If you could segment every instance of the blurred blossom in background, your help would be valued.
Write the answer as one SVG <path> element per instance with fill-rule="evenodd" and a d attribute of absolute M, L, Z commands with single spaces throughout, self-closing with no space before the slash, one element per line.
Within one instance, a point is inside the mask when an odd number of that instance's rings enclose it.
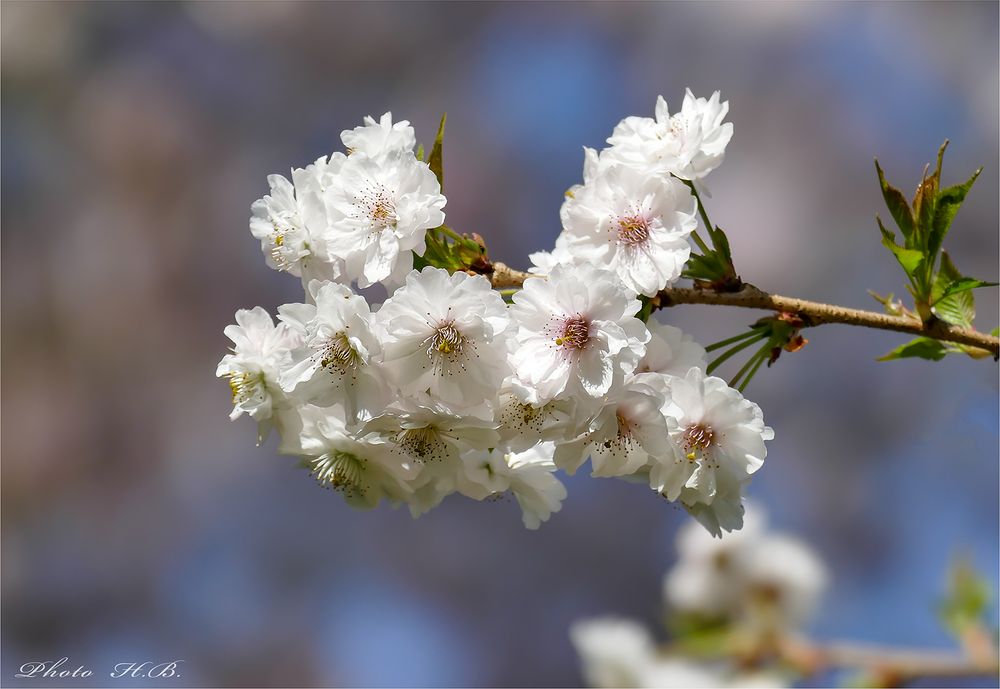
<path fill-rule="evenodd" d="M 611 613 L 655 625 L 663 572 L 675 561 L 674 534 L 690 518 L 637 485 L 570 476 L 565 508 L 537 532 L 524 531 L 516 505 L 452 500 L 416 522 L 403 510 L 353 511 L 268 446 L 255 448 L 252 421 L 228 422 L 229 389 L 213 372 L 228 343 L 221 331 L 239 308 L 301 299 L 299 280 L 268 269 L 247 227 L 250 203 L 266 192 L 266 175 L 300 166 L 339 147 L 338 133 L 388 109 L 417 126 L 418 139 L 430 145 L 440 113 L 449 112 L 445 152 L 449 226 L 486 236 L 492 257 L 523 268 L 529 252 L 553 246 L 564 190 L 581 180 L 582 146 L 600 146 L 622 116 L 651 116 L 657 94 L 678 106 L 685 88 L 729 99 L 735 131 L 724 165 L 712 175 L 711 217 L 727 230 L 742 277 L 784 294 L 875 310 L 865 290 L 901 293 L 904 277 L 879 241 L 873 215 L 883 208 L 871 160 L 877 154 L 893 183 L 910 190 L 944 138 L 952 139 L 943 175 L 950 184 L 985 166 L 946 243 L 964 273 L 995 281 L 998 273 L 998 6 L 994 3 L 783 4 L 57 3 L 2 4 L 3 444 L 2 507 L 2 675 L 7 683 L 23 662 L 67 657 L 102 671 L 123 661 L 183 659 L 184 685 L 575 685 L 583 681 L 568 630 L 576 620 Z M 749 492 L 779 529 L 791 527 L 827 564 L 828 589 L 809 629 L 816 636 L 929 647 L 952 643 L 933 613 L 952 555 L 965 552 L 998 589 L 998 405 L 996 364 L 968 359 L 873 361 L 904 340 L 896 334 L 827 326 L 811 332 L 809 346 L 758 375 L 748 390 L 777 434 Z M 752 312 L 686 305 L 660 315 L 706 343 L 731 335 L 757 317 Z M 981 329 L 997 325 L 996 289 L 977 292 Z"/>

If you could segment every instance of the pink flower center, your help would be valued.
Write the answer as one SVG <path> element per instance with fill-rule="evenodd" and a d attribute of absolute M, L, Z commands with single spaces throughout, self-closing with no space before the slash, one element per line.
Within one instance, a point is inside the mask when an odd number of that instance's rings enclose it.
<path fill-rule="evenodd" d="M 641 244 L 647 241 L 650 229 L 648 220 L 640 215 L 634 215 L 619 218 L 618 223 L 618 238 L 620 243 L 630 246 Z"/>
<path fill-rule="evenodd" d="M 715 440 L 715 432 L 710 426 L 700 423 L 691 426 L 686 429 L 683 436 L 687 459 L 693 460 L 712 446 Z"/>
<path fill-rule="evenodd" d="M 584 348 L 589 341 L 590 321 L 579 315 L 567 318 L 564 322 L 560 333 L 555 340 L 556 344 L 567 349 L 574 350 L 580 350 Z"/>

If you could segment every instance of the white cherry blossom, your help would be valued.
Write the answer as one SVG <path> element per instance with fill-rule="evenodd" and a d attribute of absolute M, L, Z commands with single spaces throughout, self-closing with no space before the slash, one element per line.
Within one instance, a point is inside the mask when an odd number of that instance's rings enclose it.
<path fill-rule="evenodd" d="M 610 268 L 630 290 L 650 297 L 678 279 L 691 252 L 687 238 L 697 225 L 697 203 L 690 191 L 681 182 L 668 176 L 652 175 L 645 171 L 620 164 L 602 165 L 600 172 L 568 196 L 560 210 L 567 250 L 577 263 L 584 261 Z"/>
<path fill-rule="evenodd" d="M 604 617 L 578 621 L 570 627 L 570 638 L 580 658 L 583 677 L 588 686 L 597 688 L 610 689 L 641 686 L 642 678 L 655 658 L 656 651 L 654 642 L 648 630 L 638 622 L 623 618 Z"/>
<path fill-rule="evenodd" d="M 505 303 L 486 278 L 459 272 L 451 274 L 441 269 L 426 267 L 420 272 L 412 271 L 402 286 L 384 304 L 377 315 L 385 352 L 383 365 L 403 396 L 427 392 L 433 397 L 451 405 L 474 405 L 496 400 L 498 391 L 509 370 L 507 359 L 507 331 L 510 323 Z"/>
<path fill-rule="evenodd" d="M 303 344 L 291 353 L 291 361 L 280 377 L 281 386 L 288 393 L 305 402 L 325 406 L 337 403 L 344 405 L 350 426 L 365 420 L 381 412 L 388 400 L 388 390 L 380 372 L 382 345 L 373 330 L 373 318 L 366 300 L 352 292 L 349 287 L 335 283 L 314 281 L 308 285 L 313 304 L 288 304 L 279 308 L 279 318 L 300 337 Z"/>
<path fill-rule="evenodd" d="M 693 523 L 682 526 L 677 538 L 679 560 L 664 578 L 663 588 L 665 601 L 673 610 L 741 624 L 760 630 L 793 630 L 804 624 L 815 610 L 828 581 L 826 568 L 812 549 L 799 539 L 767 528 L 766 516 L 760 507 L 750 506 L 744 530 L 714 538 Z"/>
<path fill-rule="evenodd" d="M 602 397 L 608 393 L 614 381 L 633 371 L 644 352 L 649 336 L 644 324 L 635 315 L 642 306 L 611 272 L 587 266 L 557 266 L 547 278 L 529 278 L 514 296 L 510 311 L 517 328 L 516 341 L 510 359 L 519 383 L 533 391 L 536 398 L 529 401 L 540 404 L 562 396 Z"/>
<path fill-rule="evenodd" d="M 687 89 L 680 111 L 671 116 L 664 97 L 658 97 L 655 109 L 655 118 L 628 117 L 621 121 L 607 141 L 612 146 L 603 153 L 610 159 L 621 162 L 649 173 L 668 173 L 687 180 L 700 180 L 721 164 L 726 148 L 733 134 L 733 124 L 723 122 L 728 112 L 728 101 L 720 102 L 720 93 L 716 90 L 710 99 L 697 98 Z"/>
<path fill-rule="evenodd" d="M 666 416 L 674 418 L 670 436 L 681 451 L 672 458 L 663 457 L 653 464 L 650 474 L 651 485 L 669 500 L 681 499 L 686 504 L 712 505 L 717 495 L 731 494 L 732 485 L 738 485 L 761 467 L 766 456 L 765 441 L 773 439 L 773 430 L 764 425 L 761 409 L 717 377 L 706 377 L 699 368 L 691 368 L 684 377 L 671 377 L 669 385 L 669 399 L 663 410 Z M 689 491 L 682 497 L 684 488 Z"/>
<path fill-rule="evenodd" d="M 353 129 L 345 130 L 341 133 L 341 140 L 351 155 L 362 154 L 371 157 L 402 151 L 412 152 L 416 144 L 414 129 L 406 119 L 393 124 L 391 112 L 386 112 L 377 122 L 370 116 L 364 117 L 364 124 Z"/>
<path fill-rule="evenodd" d="M 342 264 L 328 255 L 324 236 L 328 227 L 328 217 L 322 194 L 323 179 L 327 178 L 343 159 L 342 155 L 329 161 L 323 157 L 305 168 L 292 171 L 292 182 L 280 175 L 268 175 L 270 193 L 251 205 L 250 231 L 260 243 L 268 267 L 301 277 L 304 285 L 313 279 L 337 279 L 342 271 Z"/>
<path fill-rule="evenodd" d="M 250 309 L 241 309 L 235 313 L 236 324 L 227 326 L 223 332 L 234 344 L 231 353 L 224 356 L 217 367 L 216 377 L 227 377 L 231 389 L 233 406 L 230 418 L 234 420 L 244 414 L 251 416 L 258 424 L 258 442 L 262 442 L 271 428 L 271 419 L 276 407 L 285 402 L 285 396 L 278 383 L 280 372 L 290 359 L 290 350 L 299 344 L 299 338 L 283 324 L 275 325 L 270 315 L 261 306 Z"/>
<path fill-rule="evenodd" d="M 593 418 L 586 433 L 572 442 L 560 444 L 555 450 L 555 462 L 561 469 L 573 474 L 590 455 L 593 469 L 591 475 L 603 477 L 631 475 L 653 462 L 672 461 L 679 451 L 671 441 L 668 420 L 661 411 L 666 402 L 662 394 L 640 382 L 630 381 L 622 386 Z"/>
<path fill-rule="evenodd" d="M 674 326 L 662 323 L 652 316 L 646 323 L 651 335 L 646 347 L 646 351 L 636 368 L 635 376 L 650 373 L 666 374 L 674 376 L 684 376 L 693 366 L 704 370 L 707 364 L 706 350 L 688 334 Z"/>
<path fill-rule="evenodd" d="M 464 473 L 457 485 L 459 492 L 478 500 L 497 498 L 507 493 L 512 494 L 522 509 L 522 520 L 526 528 L 535 530 L 555 512 L 559 511 L 566 496 L 566 488 L 554 475 L 556 467 L 552 460 L 553 443 L 538 443 L 533 447 L 518 453 L 493 450 L 468 452 L 463 455 Z"/>
<path fill-rule="evenodd" d="M 425 250 L 425 230 L 443 225 L 446 199 L 440 192 L 440 185 L 428 166 L 408 151 L 393 151 L 376 157 L 356 153 L 348 157 L 340 168 L 336 181 L 325 193 L 325 201 L 331 222 L 324 237 L 329 253 L 344 263 L 343 282 L 356 281 L 363 288 L 379 282 L 399 283 L 412 266 L 413 251 L 421 255 Z"/>
<path fill-rule="evenodd" d="M 302 457 L 319 483 L 341 494 L 351 506 L 363 509 L 373 508 L 384 498 L 396 503 L 408 500 L 413 492 L 409 484 L 419 474 L 419 467 L 412 463 L 402 461 L 382 442 L 372 442 L 370 436 L 359 436 L 349 431 L 339 407 L 323 408 L 307 405 L 300 409 L 302 426 L 297 438 L 297 446 L 292 449 L 286 445 L 283 450 Z"/>

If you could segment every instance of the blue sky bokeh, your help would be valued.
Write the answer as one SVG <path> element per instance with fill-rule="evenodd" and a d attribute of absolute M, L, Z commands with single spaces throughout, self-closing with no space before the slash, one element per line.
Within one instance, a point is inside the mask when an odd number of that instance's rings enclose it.
<path fill-rule="evenodd" d="M 742 277 L 767 290 L 862 308 L 877 308 L 865 290 L 903 292 L 902 273 L 880 245 L 873 215 L 883 209 L 871 161 L 877 155 L 895 185 L 910 191 L 944 139 L 952 139 L 943 174 L 950 184 L 985 166 L 945 245 L 962 271 L 987 280 L 998 277 L 998 6 L 994 3 L 60 3 L 8 1 L 2 4 L 2 133 L 3 312 L 2 649 L 0 674 L 9 685 L 22 662 L 63 658 L 95 668 L 98 687 L 116 662 L 182 660 L 185 685 L 573 686 L 582 682 L 566 629 L 578 618 L 609 613 L 658 622 L 661 576 L 674 560 L 673 536 L 688 516 L 635 484 L 573 476 L 563 510 L 537 532 L 524 531 L 515 504 L 450 501 L 415 522 L 404 510 L 352 511 L 268 445 L 256 449 L 251 421 L 228 422 L 229 390 L 212 375 L 228 344 L 221 332 L 237 308 L 301 300 L 299 281 L 267 269 L 247 228 L 249 204 L 267 191 L 265 178 L 339 148 L 339 132 L 386 110 L 414 122 L 419 140 L 430 144 L 441 112 L 448 111 L 445 164 L 448 224 L 486 237 L 492 257 L 523 268 L 528 253 L 553 246 L 564 190 L 580 180 L 584 146 L 598 146 L 627 114 L 651 115 L 658 94 L 678 106 L 687 86 L 705 96 L 720 88 L 736 130 L 724 164 L 710 179 L 712 219 L 727 229 Z M 810 345 L 759 374 L 748 391 L 777 435 L 750 492 L 776 525 L 813 543 L 831 569 L 832 584 L 812 630 L 815 636 L 930 647 L 952 644 L 933 613 L 952 557 L 965 552 L 998 589 L 998 392 L 996 364 L 987 360 L 874 362 L 903 339 L 896 334 L 827 326 L 808 333 Z M 727 337 L 758 317 L 752 312 L 685 305 L 659 315 L 707 343 Z M 999 321 L 996 289 L 977 294 L 982 330 Z"/>

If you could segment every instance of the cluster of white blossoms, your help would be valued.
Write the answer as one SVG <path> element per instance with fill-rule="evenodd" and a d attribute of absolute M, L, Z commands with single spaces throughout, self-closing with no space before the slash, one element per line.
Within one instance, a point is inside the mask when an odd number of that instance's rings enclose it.
<path fill-rule="evenodd" d="M 756 506 L 748 510 L 744 529 L 715 540 L 695 524 L 683 525 L 677 537 L 678 560 L 663 580 L 664 601 L 671 615 L 699 623 L 714 635 L 714 646 L 720 647 L 720 629 L 734 630 L 746 646 L 748 638 L 774 639 L 775 635 L 796 633 L 815 611 L 829 579 L 822 561 L 804 542 L 792 536 L 766 530 L 766 515 Z M 789 687 L 791 678 L 769 668 L 749 670 L 738 663 L 685 656 L 680 650 L 658 649 L 647 627 L 635 621 L 614 616 L 579 621 L 572 626 L 569 635 L 580 657 L 583 675 L 590 687 Z"/>
<path fill-rule="evenodd" d="M 654 119 L 629 117 L 616 128 L 603 152 L 586 150 L 583 184 L 571 189 L 561 213 L 564 228 L 553 252 L 532 255 L 533 275 L 507 301 L 482 274 L 427 265 L 414 270 L 414 256 L 424 256 L 427 232 L 443 226 L 445 200 L 436 174 L 416 153 L 413 127 L 388 115 L 341 134 L 345 148 L 285 177 L 269 176 L 271 193 L 253 204 L 250 227 L 270 267 L 301 277 L 306 303 L 286 304 L 277 309 L 277 323 L 261 307 L 240 311 L 225 332 L 235 344 L 216 371 L 230 380 L 234 418 L 246 413 L 258 422 L 261 441 L 273 427 L 281 434 L 280 451 L 301 457 L 321 483 L 338 491 L 355 507 L 373 507 L 383 499 L 422 514 L 453 492 L 480 500 L 511 493 L 521 506 L 525 525 L 534 529 L 559 508 L 567 492 L 554 471 L 574 472 L 590 458 L 593 475 L 643 481 L 669 501 L 678 501 L 715 535 L 742 526 L 741 490 L 766 457 L 765 441 L 773 437 L 758 407 L 720 379 L 705 374 L 705 350 L 677 328 L 638 318 L 641 301 L 678 279 L 690 254 L 688 238 L 697 225 L 697 201 L 684 181 L 699 180 L 720 163 L 732 129 L 717 93 L 707 102 L 687 94 L 680 112 L 670 117 L 661 97 Z M 378 284 L 389 293 L 383 304 L 372 304 L 353 290 Z"/>

